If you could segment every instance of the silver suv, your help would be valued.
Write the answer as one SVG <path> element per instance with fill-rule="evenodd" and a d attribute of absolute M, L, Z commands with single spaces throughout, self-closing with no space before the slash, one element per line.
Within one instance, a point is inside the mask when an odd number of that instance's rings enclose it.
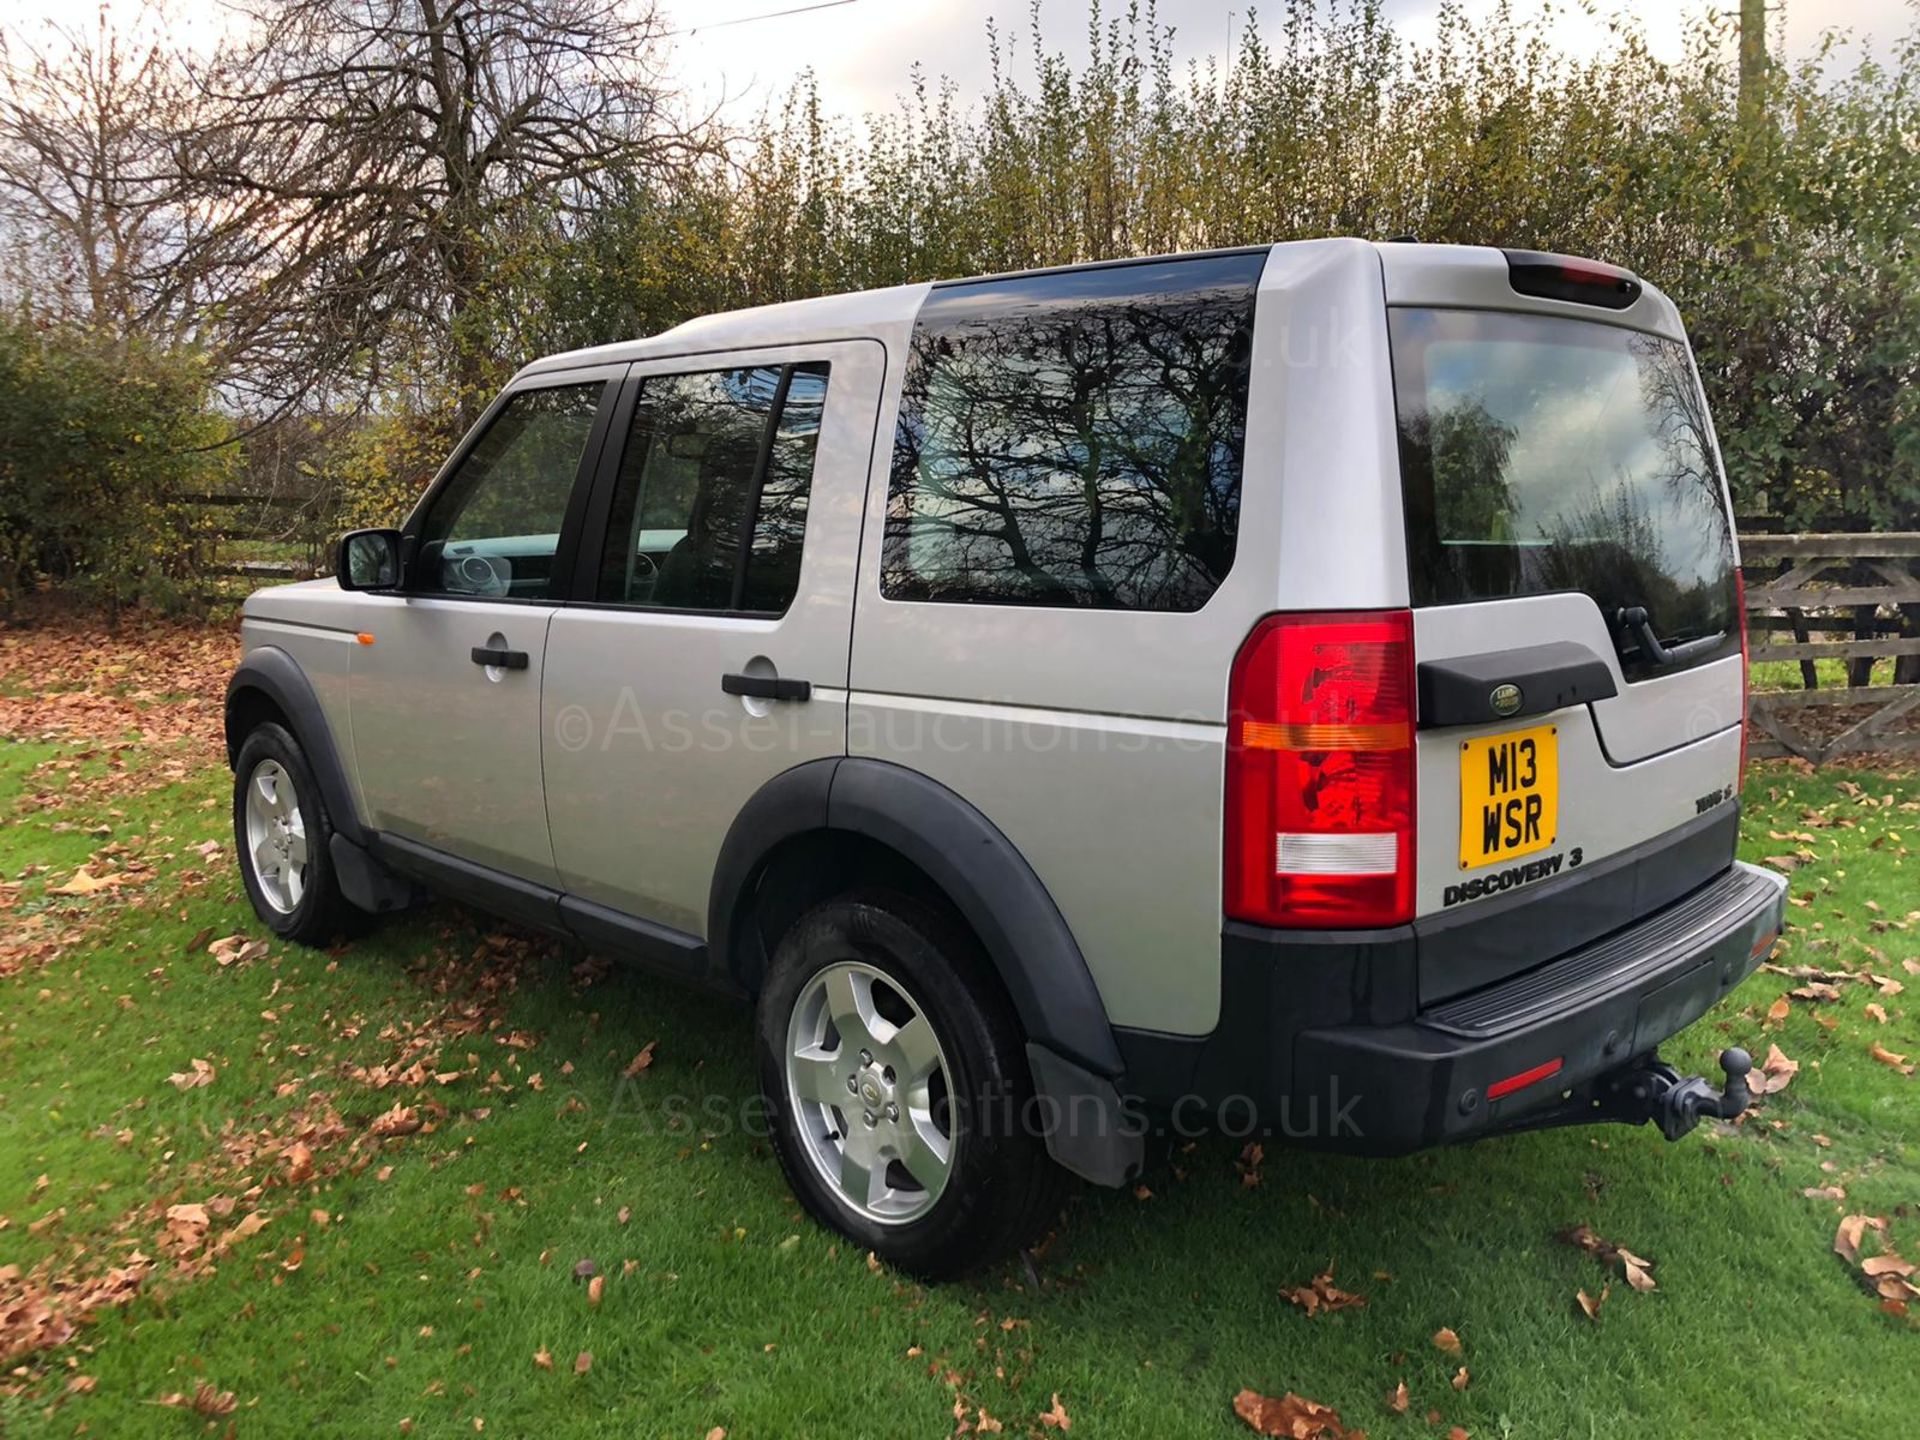
<path fill-rule="evenodd" d="M 1724 1054 L 1725 1089 L 1674 1073 L 1655 1051 L 1756 967 L 1783 923 L 1783 881 L 1735 861 L 1746 663 L 1739 572 L 1715 438 L 1675 306 L 1622 269 L 1534 252 L 1327 240 L 886 289 L 706 317 L 650 339 L 545 358 L 522 370 L 466 437 L 401 529 L 349 534 L 336 577 L 253 595 L 226 712 L 237 837 L 252 905 L 275 932 L 309 943 L 430 889 L 753 1002 L 762 1093 L 786 1176 L 812 1213 L 903 1268 L 938 1276 L 1028 1241 L 1053 1215 L 1064 1173 L 1124 1184 L 1156 1145 L 1205 1125 L 1380 1155 L 1548 1124 L 1651 1120 L 1671 1136 L 1746 1104 L 1745 1055 Z"/>

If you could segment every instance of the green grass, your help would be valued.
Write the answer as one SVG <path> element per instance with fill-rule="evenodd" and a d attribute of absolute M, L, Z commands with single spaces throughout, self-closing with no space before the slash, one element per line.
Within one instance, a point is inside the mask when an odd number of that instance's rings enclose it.
<path fill-rule="evenodd" d="M 1428 1408 L 1477 1436 L 1902 1434 L 1920 1402 L 1914 1327 L 1883 1313 L 1829 1247 L 1843 1210 L 1891 1216 L 1893 1242 L 1920 1257 L 1920 1083 L 1868 1058 L 1868 1040 L 1920 1051 L 1914 878 L 1920 787 L 1877 775 L 1758 769 L 1748 788 L 1747 856 L 1801 855 L 1786 963 L 1870 969 L 1908 982 L 1882 1027 L 1864 1016 L 1868 986 L 1763 1030 L 1766 1008 L 1797 981 L 1761 973 L 1670 1050 L 1697 1070 L 1724 1044 L 1779 1045 L 1803 1066 L 1789 1090 L 1738 1130 L 1667 1144 L 1648 1129 L 1567 1129 L 1385 1163 L 1267 1150 L 1259 1186 L 1243 1187 L 1225 1137 L 1174 1153 L 1147 1176 L 1148 1195 L 1080 1190 L 1032 1285 L 1017 1263 L 933 1289 L 900 1280 L 804 1219 L 742 1108 L 754 1089 L 746 1015 L 729 1005 L 517 941 L 480 963 L 493 924 L 443 905 L 389 925 L 332 956 L 274 944 L 266 958 L 223 969 L 191 942 L 202 930 L 258 936 L 230 860 L 192 848 L 227 836 L 226 775 L 215 769 L 138 797 L 93 790 L 49 811 L 32 802 L 55 746 L 0 744 L 0 878 L 39 864 L 0 919 L 6 937 L 85 927 L 59 959 L 0 981 L 0 1261 L 94 1267 L 155 1246 L 166 1205 L 256 1194 L 269 1225 L 196 1277 L 156 1270 L 139 1297 L 34 1361 L 0 1405 L 0 1434 L 186 1436 L 228 1426 L 150 1402 L 205 1382 L 237 1396 L 237 1434 L 462 1435 L 624 1436 L 950 1435 L 956 1394 L 1025 1435 L 1058 1393 L 1078 1436 L 1241 1436 L 1230 1402 L 1240 1387 L 1313 1396 L 1374 1436 L 1429 1436 Z M 373 1089 L 347 1071 L 395 1059 L 404 1030 L 474 1004 L 490 1028 L 439 1043 L 432 1068 L 462 1073 L 453 1083 Z M 329 1104 L 350 1138 L 317 1147 L 322 1179 L 294 1186 L 282 1157 L 228 1158 L 235 1135 L 290 1132 Z M 1578 1222 L 1654 1261 L 1656 1292 L 1614 1287 L 1595 1324 L 1574 1305 L 1611 1278 L 1598 1261 L 1553 1237 Z M 92 853 L 115 843 L 154 866 L 153 882 L 85 900 L 46 895 Z M 1309 1318 L 1279 1294 L 1329 1266 L 1366 1307 Z M 445 1106 L 430 1132 L 375 1142 L 366 1126 L 393 1103 Z M 217 1068 L 213 1085 L 180 1093 L 166 1079 L 200 1056 Z M 597 1308 L 572 1270 L 590 1257 L 607 1280 Z M 656 1038 L 656 1063 L 630 1082 L 621 1068 Z M 1412 1412 L 1390 1415 L 1382 1397 L 1404 1379 Z M 1444 1325 L 1464 1343 L 1456 1360 L 1429 1342 Z M 1834 1183 L 1848 1190 L 1844 1207 L 1802 1192 Z"/>
<path fill-rule="evenodd" d="M 1804 688 L 1801 661 L 1767 660 L 1765 646 L 1755 649 L 1750 676 L 1751 688 L 1756 691 L 1797 690 Z M 1823 658 L 1814 661 L 1816 677 L 1820 689 L 1842 689 L 1847 687 L 1847 664 L 1840 659 Z M 1883 657 L 1875 661 L 1869 675 L 1868 684 L 1872 686 L 1891 686 L 1896 662 L 1893 658 Z"/>

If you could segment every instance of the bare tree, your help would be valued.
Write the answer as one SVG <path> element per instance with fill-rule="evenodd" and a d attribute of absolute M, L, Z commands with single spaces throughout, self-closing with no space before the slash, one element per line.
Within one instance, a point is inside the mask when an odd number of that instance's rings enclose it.
<path fill-rule="evenodd" d="M 189 100 L 180 73 L 164 50 L 113 27 L 103 12 L 94 31 L 54 31 L 44 47 L 0 35 L 0 222 L 5 228 L 8 286 L 47 316 L 123 335 L 137 333 L 160 339 L 183 339 L 198 305 L 199 267 L 180 263 L 194 241 L 192 220 L 168 161 L 172 136 L 188 123 Z"/>
<path fill-rule="evenodd" d="M 181 172 L 202 189 L 210 210 L 237 217 L 264 242 L 259 281 L 289 318 L 282 385 L 351 368 L 360 383 L 387 386 L 395 357 L 435 351 L 449 356 L 463 410 L 478 404 L 490 357 L 463 324 L 484 285 L 488 239 L 517 205 L 584 209 L 612 178 L 666 180 L 701 153 L 706 126 L 678 115 L 661 69 L 663 25 L 652 0 L 246 0 L 252 27 L 201 69 L 198 87 L 213 113 L 183 144 Z"/>

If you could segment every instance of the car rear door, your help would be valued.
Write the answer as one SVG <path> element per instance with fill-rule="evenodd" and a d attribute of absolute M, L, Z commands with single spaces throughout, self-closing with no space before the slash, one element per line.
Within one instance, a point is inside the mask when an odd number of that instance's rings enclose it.
<path fill-rule="evenodd" d="M 704 936 L 712 872 L 723 840 L 744 805 L 770 778 L 804 761 L 845 754 L 854 565 L 887 353 L 879 340 L 853 339 L 639 362 L 633 368 L 587 525 L 578 598 L 554 620 L 546 659 L 544 746 L 547 807 L 569 923 L 590 938 L 620 943 L 631 916 L 683 936 Z"/>
<path fill-rule="evenodd" d="M 1395 303 L 1389 268 L 1389 315 L 1419 690 L 1417 915 L 1421 918 L 1420 996 L 1430 1003 L 1528 967 L 1673 901 L 1730 864 L 1736 828 L 1744 675 L 1731 512 L 1699 383 L 1670 306 L 1639 298 L 1616 310 L 1550 298 L 1485 308 L 1488 286 L 1475 284 L 1471 305 L 1441 303 L 1447 287 L 1428 281 L 1418 303 Z"/>

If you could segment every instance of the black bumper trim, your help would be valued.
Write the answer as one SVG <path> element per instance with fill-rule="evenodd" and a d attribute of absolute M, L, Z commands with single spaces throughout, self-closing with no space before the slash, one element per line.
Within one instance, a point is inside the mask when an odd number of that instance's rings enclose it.
<path fill-rule="evenodd" d="M 1521 975 L 1422 1012 L 1421 1024 L 1474 1039 L 1517 1029 L 1595 994 L 1618 990 L 1659 969 L 1678 950 L 1705 950 L 1728 925 L 1740 923 L 1747 913 L 1777 898 L 1776 887 L 1762 874 L 1736 867 L 1684 900 L 1622 932 Z"/>
<path fill-rule="evenodd" d="M 1669 911 L 1649 917 L 1595 950 L 1632 962 L 1578 973 L 1571 992 L 1548 995 L 1530 974 L 1472 998 L 1486 1002 L 1474 1012 L 1484 1023 L 1511 997 L 1528 1007 L 1471 1036 L 1433 1024 L 1430 1012 L 1402 1025 L 1334 1027 L 1302 1033 L 1296 1041 L 1290 1096 L 1345 1096 L 1341 1130 L 1308 1137 L 1328 1148 L 1373 1155 L 1399 1154 L 1528 1125 L 1529 1117 L 1642 1056 L 1693 1022 L 1756 968 L 1784 920 L 1784 878 L 1737 864 L 1726 880 L 1709 887 L 1681 925 Z M 1489 1087 L 1555 1060 L 1560 1068 L 1538 1082 L 1490 1101 Z M 1555 1123 L 1570 1123 L 1582 1117 L 1576 1104 Z M 1586 951 L 1555 964 L 1593 959 Z"/>
<path fill-rule="evenodd" d="M 1310 1146 L 1374 1154 L 1399 1154 L 1514 1127 L 1645 1053 L 1690 1024 L 1756 968 L 1785 917 L 1784 878 L 1743 865 L 1724 866 L 1691 894 L 1605 937 L 1448 1003 L 1421 1008 L 1415 998 L 1416 941 L 1410 930 L 1311 935 L 1228 927 L 1223 937 L 1222 1021 L 1210 1037 L 1180 1037 L 1116 1030 L 1126 1062 L 1125 1091 L 1148 1108 L 1180 1107 L 1183 1119 L 1259 1116 L 1267 1131 Z M 1493 1102 L 1484 1098 L 1488 1086 L 1555 1059 L 1561 1070 Z"/>
<path fill-rule="evenodd" d="M 1721 805 L 1649 843 L 1564 871 L 1555 878 L 1418 919 L 1412 925 L 1419 945 L 1419 1005 L 1433 1006 L 1540 964 L 1542 936 L 1551 938 L 1562 955 L 1619 929 L 1621 916 L 1644 916 L 1674 903 L 1725 871 L 1737 847 L 1740 807 L 1736 802 Z"/>

